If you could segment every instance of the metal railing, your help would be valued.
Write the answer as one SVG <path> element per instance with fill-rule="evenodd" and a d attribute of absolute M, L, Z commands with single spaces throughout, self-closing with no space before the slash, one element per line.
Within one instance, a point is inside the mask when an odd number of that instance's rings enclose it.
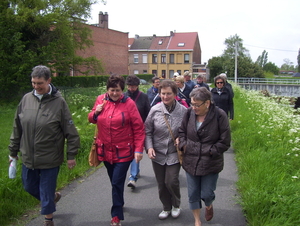
<path fill-rule="evenodd" d="M 299 85 L 300 83 L 300 79 L 283 79 L 265 78 L 237 78 L 237 83 L 248 83 L 265 84 L 284 84 Z M 228 80 L 235 81 L 235 79 L 233 78 L 228 78 Z"/>

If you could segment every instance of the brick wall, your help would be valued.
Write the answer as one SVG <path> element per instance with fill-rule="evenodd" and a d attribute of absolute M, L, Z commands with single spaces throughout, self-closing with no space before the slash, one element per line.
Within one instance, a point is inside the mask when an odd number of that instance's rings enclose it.
<path fill-rule="evenodd" d="M 121 32 L 105 28 L 98 27 L 93 25 L 87 25 L 92 31 L 92 38 L 94 45 L 89 48 L 85 49 L 86 50 L 77 51 L 77 55 L 84 57 L 94 56 L 98 59 L 101 60 L 105 71 L 101 74 L 106 74 L 114 73 L 122 75 L 128 75 L 128 33 Z M 81 74 L 75 71 L 74 76 Z"/>

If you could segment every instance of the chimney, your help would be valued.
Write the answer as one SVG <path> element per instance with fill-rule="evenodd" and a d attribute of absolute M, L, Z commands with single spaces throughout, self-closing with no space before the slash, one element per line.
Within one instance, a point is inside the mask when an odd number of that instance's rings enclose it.
<path fill-rule="evenodd" d="M 99 27 L 106 29 L 108 29 L 108 15 L 106 11 L 104 15 L 102 11 L 100 11 L 99 14 Z"/>
<path fill-rule="evenodd" d="M 138 39 L 139 37 L 140 36 L 136 34 L 135 37 L 135 39 Z"/>
<path fill-rule="evenodd" d="M 171 37 L 174 36 L 174 32 L 172 31 L 170 31 L 170 35 Z"/>

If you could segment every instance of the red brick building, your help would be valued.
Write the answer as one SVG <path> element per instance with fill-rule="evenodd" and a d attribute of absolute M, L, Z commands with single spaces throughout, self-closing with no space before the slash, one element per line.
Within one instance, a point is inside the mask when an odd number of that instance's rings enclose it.
<path fill-rule="evenodd" d="M 104 75 L 114 73 L 122 75 L 128 75 L 128 32 L 122 32 L 114 30 L 108 28 L 108 13 L 99 12 L 99 23 L 92 25 L 87 25 L 92 31 L 92 39 L 94 46 L 78 51 L 77 55 L 84 57 L 94 56 L 101 61 L 104 68 Z M 74 72 L 73 76 L 82 75 L 78 72 Z"/>

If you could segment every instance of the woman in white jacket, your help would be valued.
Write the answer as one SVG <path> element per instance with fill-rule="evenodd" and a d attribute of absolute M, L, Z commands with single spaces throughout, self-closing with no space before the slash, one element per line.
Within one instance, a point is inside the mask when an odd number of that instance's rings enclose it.
<path fill-rule="evenodd" d="M 146 137 L 145 146 L 148 156 L 152 161 L 153 168 L 158 185 L 159 197 L 163 205 L 163 211 L 158 215 L 159 219 L 166 219 L 171 214 L 173 218 L 177 218 L 180 214 L 180 192 L 179 177 L 180 165 L 176 148 L 173 138 L 173 136 L 175 140 L 178 136 L 178 130 L 181 124 L 182 119 L 187 109 L 176 100 L 175 98 L 177 94 L 177 86 L 174 81 L 163 81 L 159 87 L 159 92 L 162 102 L 159 103 L 152 107 L 145 122 Z M 169 126 L 171 130 L 171 134 L 169 128 Z"/>

